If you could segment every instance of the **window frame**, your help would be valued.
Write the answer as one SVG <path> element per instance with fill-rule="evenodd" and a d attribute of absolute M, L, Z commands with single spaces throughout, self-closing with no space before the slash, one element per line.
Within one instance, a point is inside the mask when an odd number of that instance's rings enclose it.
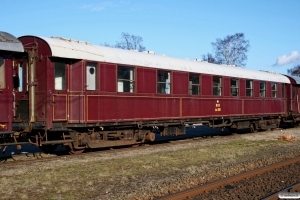
<path fill-rule="evenodd" d="M 246 83 L 245 88 L 246 86 L 246 97 L 253 97 L 253 87 L 254 89 L 253 85 L 254 81 L 249 79 L 246 79 Z M 250 86 L 248 89 L 247 84 L 248 80 L 250 84 Z M 248 95 L 249 93 L 250 91 L 250 95 Z"/>
<path fill-rule="evenodd" d="M 165 70 L 157 70 L 157 94 L 171 94 L 171 88 L 172 84 L 171 83 L 172 79 L 172 75 L 171 71 Z M 162 77 L 166 79 L 164 80 L 166 81 L 161 81 L 160 78 Z M 168 78 L 165 78 L 166 76 L 166 74 Z M 163 86 L 164 84 L 164 88 Z M 170 81 L 167 81 L 168 80 Z M 165 92 L 162 92 L 163 91 Z"/>
<path fill-rule="evenodd" d="M 66 63 L 64 62 L 54 62 L 54 89 L 58 91 L 62 91 L 67 89 L 66 85 L 67 81 L 66 78 L 67 80 L 66 68 L 67 70 Z M 63 67 L 58 65 L 63 64 L 64 68 L 64 70 L 57 70 L 58 68 Z M 60 85 L 59 85 L 60 81 L 59 78 L 63 78 L 61 80 L 61 85 Z M 58 74 L 61 72 L 60 71 L 64 73 Z M 61 76 L 56 76 L 58 75 L 63 75 Z M 60 86 L 62 87 L 60 88 L 59 86 Z"/>
<path fill-rule="evenodd" d="M 98 87 L 97 88 L 98 80 L 97 82 L 98 72 L 98 64 L 94 62 L 86 62 L 86 88 L 87 91 L 96 91 Z M 89 74 L 88 73 L 88 72 L 89 71 L 90 74 L 95 74 L 94 76 L 95 78 L 94 83 L 94 87 L 90 86 L 92 87 L 89 87 L 88 82 L 88 78 L 90 78 Z M 94 72 L 90 69 L 95 69 L 95 71 Z M 87 71 L 87 68 L 90 67 L 89 70 L 88 69 Z M 90 82 L 90 79 L 89 80 Z"/>
<path fill-rule="evenodd" d="M 271 84 L 272 97 L 275 98 L 277 98 L 278 94 L 277 96 L 277 83 L 273 82 Z M 275 89 L 272 87 L 275 86 Z M 275 94 L 275 95 L 274 96 L 274 94 Z"/>
<path fill-rule="evenodd" d="M 5 89 L 6 87 L 6 80 L 5 73 L 6 75 L 5 70 L 5 58 L 1 56 L 0 55 L 0 60 L 4 61 L 1 63 L 0 61 L 0 80 L 4 82 L 1 84 L 0 85 L 0 89 Z"/>
<path fill-rule="evenodd" d="M 284 98 L 285 98 L 285 83 L 282 83 L 281 87 L 282 85 L 282 92 L 281 97 Z"/>
<path fill-rule="evenodd" d="M 266 96 L 266 82 L 264 81 L 260 81 L 260 91 L 259 95 L 261 98 L 265 98 Z M 264 86 L 263 88 L 261 87 Z"/>
<path fill-rule="evenodd" d="M 230 81 L 230 88 L 231 96 L 239 96 L 239 79 L 237 78 L 231 78 Z M 234 86 L 232 85 L 232 81 L 235 81 L 236 85 Z M 236 94 L 237 95 L 233 95 L 233 90 L 235 90 Z"/>
<path fill-rule="evenodd" d="M 135 91 L 135 83 L 136 79 L 135 78 L 136 72 L 135 67 L 125 66 L 118 66 L 117 71 L 117 91 L 121 93 L 134 93 Z M 127 74 L 120 74 L 120 69 L 124 70 L 123 73 L 127 73 L 124 71 L 129 70 L 129 79 L 124 76 Z M 128 86 L 130 87 L 125 87 Z M 121 75 L 123 76 L 120 76 Z"/>
<path fill-rule="evenodd" d="M 213 94 L 215 96 L 222 96 L 222 86 L 223 88 L 222 83 L 222 77 L 220 76 L 213 76 L 212 82 Z M 218 79 L 219 81 L 220 82 L 216 83 L 220 85 L 215 86 L 215 82 L 216 84 L 215 80 Z"/>
<path fill-rule="evenodd" d="M 192 95 L 200 95 L 201 93 L 201 76 L 200 74 L 190 73 L 189 74 L 189 94 Z M 195 80 L 199 82 L 197 83 L 193 83 L 193 80 L 190 79 L 194 79 L 192 78 L 197 77 L 195 78 L 199 80 Z M 193 88 L 198 88 L 195 90 L 193 90 Z M 197 91 L 194 93 L 192 92 Z M 195 77 L 192 77 L 193 76 Z"/>

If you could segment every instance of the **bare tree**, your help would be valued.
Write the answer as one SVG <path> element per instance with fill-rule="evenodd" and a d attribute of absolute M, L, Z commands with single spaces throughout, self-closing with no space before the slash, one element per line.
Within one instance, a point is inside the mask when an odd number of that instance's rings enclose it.
<path fill-rule="evenodd" d="M 109 44 L 105 42 L 100 44 L 102 46 L 110 47 L 114 47 L 114 46 Z"/>
<path fill-rule="evenodd" d="M 141 51 L 139 52 L 145 51 L 146 48 L 142 45 L 143 39 L 142 37 L 129 34 L 129 33 L 122 32 L 121 37 L 122 40 L 121 41 L 117 41 L 115 47 L 118 48 L 132 50 L 136 50 Z"/>
<path fill-rule="evenodd" d="M 210 63 L 220 64 L 213 56 L 211 53 L 206 53 L 208 54 L 203 54 L 202 56 L 202 60 L 205 61 L 209 62 Z"/>
<path fill-rule="evenodd" d="M 287 73 L 294 76 L 300 76 L 300 65 L 296 65 L 298 66 L 294 66 L 294 67 L 287 70 Z"/>
<path fill-rule="evenodd" d="M 215 59 L 222 64 L 235 65 L 242 67 L 246 65 L 247 56 L 246 52 L 247 53 L 250 47 L 249 41 L 245 39 L 244 34 L 242 33 L 235 33 L 237 34 L 227 36 L 223 39 L 218 38 L 217 40 L 216 38 L 216 42 L 212 42 L 213 51 L 215 52 Z"/>

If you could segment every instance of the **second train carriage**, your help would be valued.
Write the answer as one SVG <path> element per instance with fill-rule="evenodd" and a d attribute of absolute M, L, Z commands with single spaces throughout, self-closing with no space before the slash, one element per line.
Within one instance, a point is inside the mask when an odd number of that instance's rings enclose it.
<path fill-rule="evenodd" d="M 16 106 L 13 123 L 16 131 L 29 133 L 30 142 L 47 151 L 52 151 L 58 145 L 65 145 L 72 153 L 81 152 L 85 147 L 93 148 L 134 144 L 147 140 L 154 141 L 156 132 L 162 135 L 176 135 L 185 134 L 185 125 L 199 123 L 213 127 L 226 127 L 230 129 L 241 128 L 250 128 L 253 132 L 259 129 L 274 128 L 280 125 L 280 121 L 294 122 L 298 119 L 290 116 L 300 113 L 292 109 L 294 104 L 291 93 L 292 89 L 290 82 L 293 78 L 273 73 L 244 69 L 233 66 L 219 65 L 193 60 L 188 60 L 173 58 L 162 55 L 156 55 L 151 52 L 138 52 L 94 45 L 84 42 L 55 37 L 24 36 L 19 38 L 28 54 L 27 62 L 23 61 L 17 67 L 22 67 L 22 74 L 19 74 L 20 84 L 15 98 Z"/>

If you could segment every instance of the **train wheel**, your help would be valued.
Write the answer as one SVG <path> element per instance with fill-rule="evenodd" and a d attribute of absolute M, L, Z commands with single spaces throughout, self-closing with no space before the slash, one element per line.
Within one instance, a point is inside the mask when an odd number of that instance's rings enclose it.
<path fill-rule="evenodd" d="M 58 145 L 43 145 L 39 147 L 44 153 L 49 154 L 53 154 Z"/>
<path fill-rule="evenodd" d="M 73 143 L 69 143 L 65 144 L 65 146 L 66 148 L 70 155 L 71 154 L 80 154 L 86 149 L 84 147 L 78 148 L 74 148 L 72 144 Z"/>
<path fill-rule="evenodd" d="M 250 127 L 249 127 L 252 133 L 254 133 L 258 132 L 258 130 L 255 124 L 253 123 L 251 123 Z"/>

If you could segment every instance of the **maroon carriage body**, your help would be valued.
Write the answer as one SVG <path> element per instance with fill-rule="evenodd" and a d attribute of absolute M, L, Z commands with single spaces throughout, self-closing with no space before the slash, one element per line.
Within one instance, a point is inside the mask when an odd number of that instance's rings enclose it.
<path fill-rule="evenodd" d="M 25 48 L 35 43 L 38 45 L 36 73 L 37 84 L 36 95 L 36 108 L 35 113 L 37 121 L 46 121 L 48 129 L 52 128 L 52 122 L 64 122 L 70 124 L 95 124 L 144 121 L 163 120 L 184 120 L 204 118 L 209 119 L 220 117 L 230 117 L 257 116 L 267 114 L 285 114 L 285 100 L 281 95 L 281 88 L 284 83 L 288 83 L 283 76 L 270 74 L 266 72 L 257 72 L 229 66 L 219 66 L 197 61 L 171 60 L 167 57 L 123 50 L 114 49 L 103 47 L 96 47 L 87 43 L 59 38 L 49 38 L 26 36 L 20 38 Z M 130 91 L 119 91 L 125 81 L 118 79 L 118 67 L 126 67 L 133 70 L 132 83 L 134 88 Z M 158 89 L 159 82 L 157 73 L 161 70 L 168 72 L 170 77 L 169 83 L 170 89 L 160 93 Z M 199 93 L 192 94 L 190 74 L 196 74 L 199 78 Z M 93 88 L 89 90 L 89 70 L 92 65 L 95 69 Z M 214 94 L 214 78 L 219 76 L 220 82 L 220 94 Z M 251 80 L 251 96 L 247 96 L 247 80 Z M 272 97 L 272 86 L 275 82 L 277 95 Z M 181 66 L 177 62 L 182 63 L 182 68 L 168 67 L 173 64 Z M 259 77 L 269 76 L 270 80 L 260 81 Z M 264 96 L 260 95 L 262 82 L 264 82 Z M 60 78 L 64 83 L 56 88 L 56 83 Z M 200 69 L 188 68 L 189 64 L 198 66 Z M 218 70 L 212 68 L 223 68 L 221 72 L 214 73 Z M 238 90 L 238 94 L 232 94 L 233 89 Z M 241 74 L 251 72 L 252 78 L 246 74 Z M 63 77 L 59 77 L 56 73 L 61 73 Z M 144 57 L 148 62 L 141 62 Z M 117 55 L 115 59 L 109 56 Z M 84 45 L 86 52 L 82 52 L 84 49 Z M 242 71 L 237 73 L 234 71 Z"/>

